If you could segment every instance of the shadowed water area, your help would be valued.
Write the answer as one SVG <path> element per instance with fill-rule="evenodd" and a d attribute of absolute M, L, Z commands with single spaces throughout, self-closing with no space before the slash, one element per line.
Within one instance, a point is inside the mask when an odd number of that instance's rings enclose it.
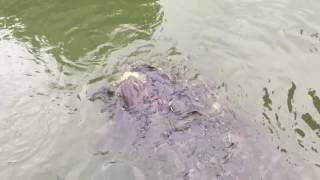
<path fill-rule="evenodd" d="M 6 180 L 68 180 L 165 179 L 172 180 L 179 179 L 259 179 L 319 179 L 320 121 L 319 69 L 320 37 L 320 4 L 315 0 L 306 1 L 286 0 L 277 1 L 233 0 L 200 1 L 184 0 L 122 0 L 118 1 L 86 0 L 72 1 L 0 0 L 0 178 Z M 135 96 L 124 89 L 120 98 L 116 94 L 130 71 L 142 64 L 152 65 L 168 76 L 184 83 L 174 86 L 170 83 L 163 87 L 166 98 L 151 98 L 152 108 L 146 110 L 144 106 L 134 106 L 142 101 L 122 100 L 126 93 Z M 170 90 L 180 92 L 179 87 L 190 87 L 198 84 L 190 93 L 199 98 L 202 106 L 190 107 L 183 98 L 175 101 L 167 94 Z M 104 101 L 89 101 L 90 97 L 104 88 L 113 88 L 101 97 Z M 141 116 L 144 122 L 152 122 L 145 135 L 136 136 L 146 124 L 139 124 Z M 209 127 L 209 136 L 200 136 L 202 130 L 198 122 Z M 210 126 L 210 119 L 226 123 L 218 128 Z M 189 123 L 166 124 L 169 120 L 187 119 Z M 171 132 L 172 142 L 162 137 L 165 131 Z M 229 143 L 238 144 L 228 152 Z M 213 93 L 211 98 L 203 98 L 207 93 Z M 221 106 L 222 112 L 211 110 Z M 226 156 L 229 161 L 220 163 Z M 175 108 L 182 112 L 175 115 Z M 215 139 L 208 143 L 203 143 L 211 138 Z M 155 81 L 161 82 L 165 75 Z M 211 150 L 213 143 L 218 148 Z M 141 108 L 133 110 L 127 106 Z M 143 115 L 136 112 L 148 112 Z"/>

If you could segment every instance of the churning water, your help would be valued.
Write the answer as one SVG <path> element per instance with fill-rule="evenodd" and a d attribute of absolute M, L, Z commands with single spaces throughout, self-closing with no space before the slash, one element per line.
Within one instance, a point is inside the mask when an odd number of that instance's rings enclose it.
<path fill-rule="evenodd" d="M 105 160 L 104 152 L 97 152 L 97 148 L 109 125 L 107 119 L 111 117 L 106 112 L 101 113 L 101 104 L 92 104 L 87 100 L 89 95 L 105 82 L 114 82 L 133 65 L 141 63 L 152 64 L 176 72 L 191 73 L 195 71 L 216 82 L 223 84 L 224 90 L 239 111 L 248 114 L 253 124 L 272 141 L 275 149 L 286 157 L 289 169 L 299 173 L 305 179 L 320 179 L 320 100 L 319 96 L 320 84 L 320 3 L 316 0 L 182 0 L 82 0 L 74 1 L 52 0 L 0 0 L 0 177 L 4 180 L 58 180 L 91 179 Z"/>

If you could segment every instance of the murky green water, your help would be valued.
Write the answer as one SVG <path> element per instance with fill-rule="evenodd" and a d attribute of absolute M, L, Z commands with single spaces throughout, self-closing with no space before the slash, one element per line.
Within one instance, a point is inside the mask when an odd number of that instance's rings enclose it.
<path fill-rule="evenodd" d="M 113 81 L 132 65 L 142 63 L 152 64 L 174 72 L 184 73 L 185 77 L 194 70 L 219 83 L 224 83 L 226 92 L 239 111 L 251 115 L 249 121 L 253 122 L 274 142 L 274 147 L 287 157 L 288 165 L 307 179 L 318 179 L 320 175 L 320 100 L 319 68 L 320 64 L 320 4 L 315 0 L 302 1 L 292 0 L 270 0 L 266 1 L 248 0 L 203 0 L 199 1 L 185 0 L 162 0 L 158 1 L 142 0 L 122 0 L 118 1 L 86 0 L 72 1 L 0 0 L 0 175 L 3 180 L 82 179 L 103 179 L 97 169 L 106 160 L 97 154 L 96 148 L 104 137 L 108 124 L 106 120 L 108 114 L 100 112 L 101 105 L 89 103 L 87 97 L 106 81 Z"/>

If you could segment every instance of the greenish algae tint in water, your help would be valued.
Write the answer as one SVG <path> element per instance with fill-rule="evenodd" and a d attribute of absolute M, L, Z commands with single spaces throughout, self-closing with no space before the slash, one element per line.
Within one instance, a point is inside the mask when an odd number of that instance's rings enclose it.
<path fill-rule="evenodd" d="M 292 87 L 288 90 L 288 94 L 287 103 L 289 112 L 292 113 L 293 107 L 292 102 L 293 104 L 292 100 L 293 102 L 294 93 L 296 89 L 296 85 L 292 82 Z"/>
<path fill-rule="evenodd" d="M 148 41 L 161 22 L 163 15 L 159 1 L 141 0 L 80 0 L 74 1 L 66 0 L 0 0 L 0 85 L 0 154 L 0 180 L 24 180 L 91 179 L 98 175 L 99 168 L 103 167 L 104 157 L 100 157 L 95 147 L 100 139 L 104 139 L 109 116 L 100 112 L 101 107 L 94 107 L 87 100 L 89 83 L 104 80 L 104 74 L 99 71 L 106 65 L 109 54 L 122 48 L 136 40 Z"/>
<path fill-rule="evenodd" d="M 93 0 L 84 0 L 74 1 L 56 0 L 44 1 L 28 0 L 24 1 L 16 0 L 5 0 L 0 3 L 1 7 L 0 14 L 2 18 L 1 23 L 2 28 L 13 29 L 14 36 L 20 41 L 29 42 L 32 44 L 32 48 L 36 51 L 45 46 L 49 46 L 47 52 L 53 54 L 59 63 L 68 66 L 68 65 L 80 68 L 87 68 L 87 66 L 101 62 L 110 52 L 120 48 L 137 39 L 148 39 L 152 34 L 155 28 L 160 22 L 162 16 L 160 12 L 160 6 L 156 1 L 144 0 L 134 0 L 130 1 L 122 0 L 117 1 Z M 21 25 L 17 27 L 17 22 Z"/>

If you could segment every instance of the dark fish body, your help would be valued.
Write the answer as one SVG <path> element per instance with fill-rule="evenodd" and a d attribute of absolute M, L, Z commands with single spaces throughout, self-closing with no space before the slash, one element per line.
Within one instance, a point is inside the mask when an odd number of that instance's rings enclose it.
<path fill-rule="evenodd" d="M 144 65 L 132 69 L 133 75 L 127 77 L 121 81 L 115 93 L 116 102 L 113 108 L 109 110 L 113 112 L 113 124 L 101 150 L 108 151 L 113 163 L 107 172 L 112 180 L 119 178 L 118 175 L 109 175 L 125 167 L 129 171 L 125 179 L 154 180 L 235 180 L 255 180 L 266 179 L 279 180 L 294 179 L 284 171 L 276 170 L 282 168 L 281 157 L 276 154 L 269 145 L 262 137 L 248 133 L 248 126 L 237 118 L 234 112 L 220 102 L 214 92 L 215 86 L 197 79 L 191 80 L 180 80 L 173 76 L 165 73 L 155 67 Z"/>

